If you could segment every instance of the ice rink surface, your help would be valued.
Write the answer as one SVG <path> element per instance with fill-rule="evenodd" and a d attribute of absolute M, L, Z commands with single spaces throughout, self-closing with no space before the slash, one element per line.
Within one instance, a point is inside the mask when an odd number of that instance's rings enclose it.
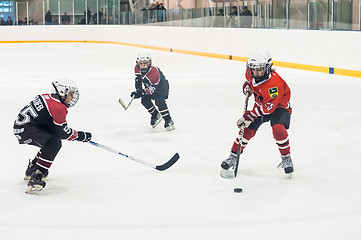
<path fill-rule="evenodd" d="M 236 123 L 243 109 L 244 97 L 241 89 L 244 81 L 245 63 L 241 62 L 147 50 L 153 57 L 153 65 L 160 67 L 170 83 L 170 97 L 167 102 L 176 127 L 175 131 L 167 132 L 161 123 L 155 130 L 149 126 L 150 116 L 136 99 L 126 112 L 118 103 L 119 96 L 128 102 L 134 87 L 134 67 L 136 55 L 145 49 L 103 44 L 0 44 L 1 58 L 0 98 L 2 103 L 0 132 L 1 158 L 0 191 L 0 239 L 44 239 L 49 240 L 88 239 L 183 239 L 301 239 L 359 239 L 361 235 L 361 137 L 361 102 L 358 91 L 361 87 L 361 79 L 277 67 L 277 72 L 286 80 L 292 91 L 291 101 L 293 112 L 289 134 L 295 171 L 293 179 L 288 179 L 277 166 L 281 159 L 269 123 L 264 124 L 250 142 L 241 158 L 238 177 L 234 180 L 223 180 L 219 175 L 221 161 L 227 157 L 238 130 Z M 69 109 L 68 125 L 76 130 L 89 131 L 93 134 L 93 140 L 127 154 L 157 165 L 164 163 L 177 151 L 180 155 L 179 161 L 167 171 L 160 172 L 86 143 L 63 141 L 63 145 L 50 170 L 46 188 L 37 195 L 24 194 L 27 182 L 23 180 L 28 159 L 33 158 L 39 149 L 31 146 L 19 145 L 12 132 L 12 125 L 19 111 L 38 94 L 51 92 L 51 82 L 59 77 L 69 77 L 79 85 L 80 99 L 76 106 Z M 235 187 L 243 187 L 243 193 L 233 193 Z"/>

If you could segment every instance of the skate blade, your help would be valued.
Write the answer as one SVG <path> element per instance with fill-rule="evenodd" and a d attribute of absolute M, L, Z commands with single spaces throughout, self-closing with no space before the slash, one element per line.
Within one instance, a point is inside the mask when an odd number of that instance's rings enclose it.
<path fill-rule="evenodd" d="M 235 172 L 233 170 L 229 171 L 231 170 L 226 170 L 221 168 L 220 175 L 222 178 L 229 179 L 234 179 L 235 177 Z"/>
<path fill-rule="evenodd" d="M 39 192 L 43 189 L 43 186 L 39 185 L 36 185 L 32 186 L 28 186 L 28 188 L 25 192 L 25 193 L 32 194 Z"/>
<path fill-rule="evenodd" d="M 289 179 L 292 179 L 293 178 L 293 174 L 291 173 L 287 174 L 286 174 Z"/>
<path fill-rule="evenodd" d="M 173 125 L 166 127 L 166 130 L 169 131 L 175 130 L 175 126 Z"/>
<path fill-rule="evenodd" d="M 153 126 L 152 124 L 152 128 L 156 128 L 163 119 L 161 117 Z"/>

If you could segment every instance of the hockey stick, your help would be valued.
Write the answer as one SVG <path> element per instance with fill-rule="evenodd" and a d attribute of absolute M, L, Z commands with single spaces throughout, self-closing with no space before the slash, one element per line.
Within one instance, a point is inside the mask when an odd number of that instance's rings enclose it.
<path fill-rule="evenodd" d="M 131 104 L 134 99 L 135 96 L 134 95 L 127 106 L 121 98 L 119 98 L 119 102 L 125 110 L 127 110 Z"/>
<path fill-rule="evenodd" d="M 89 141 L 89 143 L 97 147 L 104 149 L 108 151 L 122 156 L 134 161 L 152 168 L 157 170 L 159 171 L 163 171 L 171 167 L 179 158 L 179 154 L 177 153 L 169 160 L 165 163 L 161 165 L 155 165 L 151 164 L 139 159 L 122 153 L 103 145 L 95 142 L 93 141 Z"/>
<path fill-rule="evenodd" d="M 236 162 L 233 172 L 230 172 L 227 170 L 222 169 L 221 174 L 221 175 L 223 178 L 232 179 L 237 177 L 239 161 L 240 160 L 241 148 L 242 141 L 244 132 L 245 126 L 246 125 L 242 124 L 240 129 L 240 133 L 238 137 L 238 146 Z M 247 94 L 246 97 L 245 101 L 243 115 L 247 110 L 248 106 L 248 102 L 250 95 L 251 94 Z"/>

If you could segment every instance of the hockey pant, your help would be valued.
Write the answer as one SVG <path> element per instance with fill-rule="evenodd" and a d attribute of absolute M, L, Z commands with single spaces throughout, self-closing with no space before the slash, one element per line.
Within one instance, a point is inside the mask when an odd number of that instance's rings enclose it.
<path fill-rule="evenodd" d="M 275 140 L 281 155 L 285 155 L 290 154 L 290 147 L 287 129 L 289 129 L 290 123 L 290 114 L 288 110 L 284 109 L 278 108 L 271 114 L 264 116 L 259 117 L 249 125 L 249 127 L 244 129 L 243 136 L 241 144 L 241 154 L 247 145 L 250 139 L 254 137 L 259 127 L 265 122 L 271 121 L 270 122 L 273 132 L 273 136 Z M 239 142 L 238 137 L 234 142 L 231 151 L 237 154 Z"/>
<path fill-rule="evenodd" d="M 158 112 L 159 109 L 159 111 L 162 117 L 162 118 L 166 120 L 171 118 L 170 115 L 167 104 L 166 103 L 166 98 L 163 97 L 165 96 L 157 95 L 146 95 L 142 97 L 141 101 L 142 105 L 146 108 L 148 112 L 152 115 Z M 154 105 L 153 103 L 152 99 L 153 101 L 154 99 Z"/>
<path fill-rule="evenodd" d="M 26 127 L 22 133 L 17 135 L 18 140 L 20 144 L 26 144 L 36 146 L 40 148 L 35 158 L 37 169 L 38 169 L 45 174 L 51 166 L 55 158 L 62 146 L 61 139 L 51 134 L 46 131 L 33 127 Z"/>

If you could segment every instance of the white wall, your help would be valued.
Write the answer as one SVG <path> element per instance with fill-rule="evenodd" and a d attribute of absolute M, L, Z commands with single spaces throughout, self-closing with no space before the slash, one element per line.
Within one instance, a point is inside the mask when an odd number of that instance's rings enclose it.
<path fill-rule="evenodd" d="M 0 41 L 39 40 L 73 40 L 112 41 L 178 49 L 224 54 L 244 57 L 248 57 L 251 51 L 257 49 L 268 49 L 273 56 L 273 60 L 296 63 L 361 71 L 361 33 L 354 31 L 328 31 L 294 30 L 260 29 L 210 28 L 155 27 L 145 26 L 74 26 L 9 26 L 0 28 Z"/>

